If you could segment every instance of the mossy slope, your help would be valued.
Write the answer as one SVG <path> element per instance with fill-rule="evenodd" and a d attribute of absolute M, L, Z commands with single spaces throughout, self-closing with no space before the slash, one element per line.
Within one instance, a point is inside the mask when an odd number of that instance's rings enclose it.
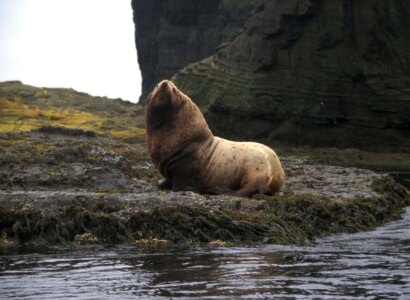
<path fill-rule="evenodd" d="M 97 134 L 104 135 L 124 140 L 130 141 L 144 138 L 143 109 L 141 105 L 135 104 L 117 99 L 110 99 L 103 97 L 94 97 L 84 93 L 77 92 L 71 89 L 58 89 L 40 88 L 24 85 L 20 82 L 13 81 L 0 83 L 0 132 L 5 132 L 28 131 L 39 128 L 45 125 L 57 126 L 95 131 Z"/>

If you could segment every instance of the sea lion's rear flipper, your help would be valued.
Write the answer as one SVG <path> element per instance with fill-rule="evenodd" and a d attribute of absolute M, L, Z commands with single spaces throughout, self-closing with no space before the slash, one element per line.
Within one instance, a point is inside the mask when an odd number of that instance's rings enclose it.
<path fill-rule="evenodd" d="M 230 194 L 232 195 L 244 197 L 250 197 L 256 193 L 257 193 L 253 185 L 250 184 L 246 185 L 237 190 Z"/>
<path fill-rule="evenodd" d="M 202 194 L 219 195 L 229 195 L 234 193 L 235 191 L 232 189 L 226 186 L 218 186 L 211 188 L 201 191 Z"/>

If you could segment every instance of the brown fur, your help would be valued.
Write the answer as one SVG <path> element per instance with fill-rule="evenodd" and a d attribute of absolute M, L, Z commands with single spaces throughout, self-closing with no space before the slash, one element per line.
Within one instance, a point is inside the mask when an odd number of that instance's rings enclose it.
<path fill-rule="evenodd" d="M 157 85 L 148 97 L 146 107 L 146 125 L 148 149 L 153 162 L 165 179 L 160 186 L 164 188 L 169 188 L 174 191 L 183 190 L 189 190 L 201 193 L 232 194 L 243 196 L 250 196 L 256 193 L 271 195 L 276 194 L 284 183 L 285 176 L 280 162 L 274 151 L 265 145 L 249 142 L 235 142 L 216 137 L 214 137 L 198 107 L 170 81 L 164 80 Z"/>

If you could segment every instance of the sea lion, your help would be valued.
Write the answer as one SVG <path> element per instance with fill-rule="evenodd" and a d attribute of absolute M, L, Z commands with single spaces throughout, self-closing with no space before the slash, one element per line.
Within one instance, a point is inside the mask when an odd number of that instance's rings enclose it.
<path fill-rule="evenodd" d="M 251 142 L 235 142 L 216 137 L 212 133 L 199 109 L 189 97 L 183 93 L 170 81 L 164 80 L 157 85 L 147 98 L 145 111 L 146 123 L 146 135 L 149 153 L 155 166 L 165 178 L 159 187 L 177 191 L 192 191 L 200 193 L 223 194 L 230 194 L 249 197 L 256 193 L 271 195 L 277 194 L 284 182 L 285 175 L 279 159 L 273 150 L 262 144 Z"/>

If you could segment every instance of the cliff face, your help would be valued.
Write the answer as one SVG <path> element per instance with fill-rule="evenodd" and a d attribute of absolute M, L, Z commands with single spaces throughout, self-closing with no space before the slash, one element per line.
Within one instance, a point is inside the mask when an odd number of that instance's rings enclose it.
<path fill-rule="evenodd" d="M 190 65 L 177 73 L 173 80 L 199 104 L 215 132 L 223 135 L 248 136 L 301 143 L 336 144 L 342 146 L 368 146 L 369 133 L 375 136 L 376 140 L 386 144 L 395 144 L 405 147 L 409 147 L 410 109 L 410 17 L 410 4 L 404 0 L 387 1 L 381 0 L 354 1 L 350 0 L 266 0 L 254 10 L 239 33 L 218 49 L 217 53 L 199 62 Z M 147 57 L 139 50 L 140 61 L 145 61 Z M 167 45 L 166 51 L 173 51 L 172 45 Z"/>
<path fill-rule="evenodd" d="M 146 96 L 159 81 L 170 77 L 190 63 L 195 62 L 215 53 L 218 46 L 232 35 L 236 30 L 240 29 L 251 12 L 253 8 L 262 2 L 262 0 L 199 0 L 194 1 L 174 0 L 162 0 L 158 1 L 146 0 L 133 0 L 132 5 L 134 13 L 135 35 L 140 67 L 143 79 L 141 102 L 145 101 Z"/>

